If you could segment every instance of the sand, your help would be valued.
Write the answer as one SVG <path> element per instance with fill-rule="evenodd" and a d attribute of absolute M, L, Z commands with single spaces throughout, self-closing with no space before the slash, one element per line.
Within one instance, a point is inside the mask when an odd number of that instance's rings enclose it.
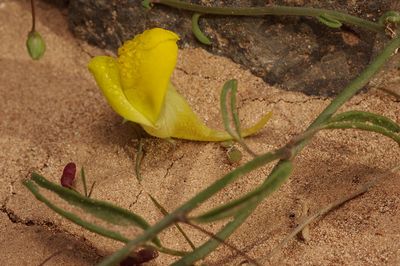
<path fill-rule="evenodd" d="M 25 50 L 25 37 L 30 28 L 30 13 L 27 1 L 0 1 L 0 85 L 1 104 L 0 111 L 0 199 L 1 203 L 0 224 L 0 265 L 37 265 L 53 253 L 58 252 L 46 265 L 92 265 L 118 248 L 121 244 L 86 231 L 59 216 L 35 199 L 21 183 L 35 171 L 58 183 L 64 165 L 71 161 L 85 168 L 89 182 L 97 181 L 92 197 L 112 202 L 139 214 L 153 224 L 163 217 L 150 201 L 148 194 L 152 195 L 170 211 L 237 166 L 228 162 L 223 148 L 217 143 L 205 143 L 177 140 L 174 145 L 166 141 L 152 138 L 145 139 L 145 156 L 141 166 L 143 182 L 139 184 L 134 173 L 135 155 L 137 148 L 136 130 L 130 123 L 122 124 L 121 119 L 108 105 L 87 69 L 91 55 L 110 54 L 76 40 L 68 30 L 65 15 L 60 11 L 40 2 L 37 10 L 39 19 L 37 27 L 46 40 L 48 50 L 41 61 L 31 61 Z M 375 176 L 386 172 L 399 163 L 400 149 L 395 142 L 377 134 L 349 130 L 320 132 L 295 161 L 295 170 L 289 181 L 270 197 L 264 201 L 248 220 L 228 241 L 255 258 L 260 258 L 288 234 L 297 223 L 302 204 L 307 203 L 312 213 L 338 198 L 354 191 Z M 235 78 L 239 81 L 239 107 L 243 125 L 251 125 L 262 113 L 273 110 L 273 119 L 261 133 L 247 140 L 249 146 L 259 153 L 280 147 L 306 127 L 331 100 L 311 97 L 269 86 L 230 60 L 212 55 L 200 49 L 186 48 L 180 51 L 178 65 L 171 80 L 209 126 L 222 129 L 218 105 L 220 89 L 226 79 Z M 276 265 L 400 265 L 400 177 L 398 173 L 387 175 L 370 191 L 346 204 L 310 226 L 310 241 L 293 240 L 270 261 Z M 376 89 L 380 87 L 395 90 L 399 88 L 398 56 L 372 83 L 370 90 L 351 99 L 341 110 L 361 110 L 379 113 L 400 123 L 400 106 L 398 98 Z M 240 179 L 203 206 L 203 210 L 235 198 L 262 182 L 273 165 L 269 165 Z M 209 265 L 237 265 L 244 259 L 226 247 L 221 247 L 204 261 Z M 188 245 L 173 227 L 161 235 L 162 241 L 172 248 L 189 250 Z M 197 246 L 207 237 L 190 228 L 184 227 Z M 166 265 L 173 261 L 174 257 L 162 255 L 149 265 Z M 205 227 L 214 231 L 220 227 L 219 223 Z M 138 230 L 129 230 L 131 236 L 138 234 Z M 250 155 L 245 155 L 242 162 L 250 159 Z"/>

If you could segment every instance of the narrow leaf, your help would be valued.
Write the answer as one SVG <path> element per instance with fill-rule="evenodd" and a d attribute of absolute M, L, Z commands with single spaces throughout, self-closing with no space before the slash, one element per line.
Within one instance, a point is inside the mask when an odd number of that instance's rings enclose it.
<path fill-rule="evenodd" d="M 196 248 L 196 246 L 194 244 L 178 223 L 175 223 L 175 225 L 178 230 L 182 235 L 188 243 L 193 250 L 197 249 Z M 168 211 L 153 197 L 149 194 L 149 196 L 151 200 L 156 207 L 164 216 L 169 215 Z"/>
<path fill-rule="evenodd" d="M 219 239 L 225 240 L 236 230 L 239 225 L 243 223 L 246 218 L 254 211 L 257 206 L 264 198 L 268 196 L 282 185 L 286 181 L 292 170 L 292 165 L 291 161 L 281 161 L 279 165 L 283 168 L 278 171 L 273 172 L 264 182 L 261 186 L 265 186 L 265 191 L 256 196 L 253 201 L 251 201 L 246 204 L 240 209 L 236 213 L 233 217 L 233 220 L 227 223 L 216 235 Z M 176 262 L 172 264 L 173 266 L 190 265 L 206 256 L 216 248 L 221 243 L 215 239 L 211 239 L 205 243 L 194 251 L 190 253 Z"/>
<path fill-rule="evenodd" d="M 61 208 L 57 206 L 51 202 L 39 192 L 37 185 L 31 180 L 25 180 L 23 183 L 31 192 L 37 199 L 47 205 L 51 209 L 65 218 L 86 229 L 90 231 L 109 238 L 126 243 L 130 240 L 119 233 L 114 231 L 109 230 L 100 226 L 93 224 L 82 219 L 78 216 Z"/>
<path fill-rule="evenodd" d="M 338 20 L 334 18 L 333 17 L 326 14 L 321 14 L 323 15 L 317 16 L 318 21 L 327 26 L 331 28 L 340 28 L 342 25 L 342 23 Z"/>
<path fill-rule="evenodd" d="M 400 132 L 400 125 L 399 125 L 390 119 L 384 116 L 368 112 L 360 111 L 349 111 L 347 112 L 341 113 L 335 116 L 328 121 L 328 123 L 335 122 L 360 122 L 369 123 L 385 128 L 390 131 L 392 131 L 396 133 Z"/>
<path fill-rule="evenodd" d="M 322 129 L 357 129 L 379 133 L 388 137 L 394 140 L 400 145 L 400 126 L 393 121 L 386 117 L 380 115 L 367 112 L 357 111 L 350 111 L 348 112 L 342 113 L 330 119 L 326 124 L 322 125 Z"/>
<path fill-rule="evenodd" d="M 226 131 L 235 139 L 239 139 L 239 137 L 237 133 L 236 133 L 231 129 L 229 116 L 227 106 L 227 95 L 230 90 L 232 94 L 233 93 L 237 87 L 237 80 L 231 79 L 233 80 L 229 80 L 225 83 L 221 92 L 220 101 L 221 112 L 224 125 Z"/>
<path fill-rule="evenodd" d="M 192 31 L 197 40 L 206 45 L 211 45 L 212 43 L 210 39 L 202 32 L 199 26 L 199 19 L 202 14 L 198 13 L 194 13 L 194 14 L 192 17 Z"/>
<path fill-rule="evenodd" d="M 81 167 L 80 176 L 81 174 L 81 179 L 83 184 L 84 194 L 87 198 L 88 197 L 87 184 L 86 179 L 85 172 L 83 167 Z"/>
<path fill-rule="evenodd" d="M 243 206 L 246 206 L 255 202 L 264 197 L 272 192 L 287 180 L 288 176 L 289 177 L 293 167 L 291 161 L 286 161 L 282 163 L 282 167 L 278 171 L 274 172 L 274 175 L 267 179 L 257 188 L 243 196 L 228 203 L 215 208 L 197 217 L 189 219 L 196 222 L 204 223 L 222 219 L 233 216 L 237 215 L 237 213 L 243 210 Z"/>
<path fill-rule="evenodd" d="M 134 225 L 139 227 L 145 230 L 151 226 L 141 217 L 127 210 L 114 205 L 110 203 L 98 200 L 93 199 L 83 196 L 76 192 L 66 188 L 57 185 L 49 181 L 40 175 L 36 173 L 32 173 L 32 180 L 40 186 L 51 191 L 55 193 L 60 197 L 65 200 L 69 203 L 82 209 L 98 218 L 110 223 L 118 225 Z"/>

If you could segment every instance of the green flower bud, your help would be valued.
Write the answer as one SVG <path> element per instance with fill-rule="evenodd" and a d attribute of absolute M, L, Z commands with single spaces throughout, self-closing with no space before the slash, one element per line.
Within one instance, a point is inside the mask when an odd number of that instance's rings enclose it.
<path fill-rule="evenodd" d="M 26 43 L 28 52 L 30 56 L 33 60 L 37 60 L 41 58 L 42 57 L 44 53 L 46 48 L 45 43 L 43 39 L 40 34 L 36 31 L 30 31 L 28 35 L 27 41 Z"/>
<path fill-rule="evenodd" d="M 221 147 L 226 148 L 226 149 L 231 148 L 234 144 L 235 143 L 231 140 L 226 140 L 228 141 L 223 141 L 220 143 Z"/>
<path fill-rule="evenodd" d="M 227 156 L 230 163 L 238 163 L 242 158 L 242 154 L 240 150 L 239 150 L 235 147 L 231 147 L 227 152 Z"/>

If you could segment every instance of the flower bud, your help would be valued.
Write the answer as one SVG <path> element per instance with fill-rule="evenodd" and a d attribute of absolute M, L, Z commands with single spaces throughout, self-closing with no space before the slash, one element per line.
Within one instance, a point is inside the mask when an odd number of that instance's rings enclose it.
<path fill-rule="evenodd" d="M 75 178 L 76 171 L 76 167 L 75 163 L 71 162 L 72 163 L 68 163 L 64 168 L 63 173 L 61 179 L 61 184 L 64 188 L 65 187 L 71 188 L 73 186 L 73 182 Z"/>
<path fill-rule="evenodd" d="M 28 52 L 30 56 L 33 60 L 37 60 L 41 58 L 45 52 L 46 46 L 44 41 L 40 34 L 36 31 L 30 32 L 29 31 L 28 37 L 26 43 Z"/>
<path fill-rule="evenodd" d="M 227 156 L 230 163 L 237 163 L 242 159 L 242 155 L 241 151 L 236 148 L 237 147 L 232 146 L 227 152 Z"/>

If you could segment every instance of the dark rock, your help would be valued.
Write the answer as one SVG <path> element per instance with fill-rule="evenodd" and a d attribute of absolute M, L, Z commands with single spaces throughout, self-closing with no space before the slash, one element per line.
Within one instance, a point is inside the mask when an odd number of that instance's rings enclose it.
<path fill-rule="evenodd" d="M 345 26 L 340 29 L 330 29 L 314 19 L 301 17 L 229 17 L 208 15 L 201 18 L 200 26 L 213 42 L 211 46 L 201 45 L 193 36 L 191 30 L 191 13 L 157 4 L 150 10 L 145 10 L 141 5 L 141 0 L 70 0 L 69 9 L 69 21 L 71 30 L 79 37 L 101 47 L 116 50 L 126 40 L 148 28 L 161 27 L 175 31 L 181 36 L 180 46 L 200 46 L 216 54 L 223 55 L 251 70 L 254 74 L 263 78 L 267 83 L 279 85 L 283 88 L 316 95 L 329 96 L 337 94 L 353 78 L 361 71 L 370 60 L 374 46 L 375 34 L 364 30 Z M 357 0 L 353 1 L 282 0 L 271 0 L 269 4 L 315 7 L 341 11 L 372 20 L 377 18 L 385 11 L 389 9 L 390 0 L 374 1 Z M 195 3 L 217 6 L 264 6 L 268 0 L 219 0 L 215 1 L 201 0 L 191 1 Z"/>
<path fill-rule="evenodd" d="M 51 4 L 59 8 L 66 8 L 69 4 L 69 0 L 43 0 L 43 1 Z"/>

